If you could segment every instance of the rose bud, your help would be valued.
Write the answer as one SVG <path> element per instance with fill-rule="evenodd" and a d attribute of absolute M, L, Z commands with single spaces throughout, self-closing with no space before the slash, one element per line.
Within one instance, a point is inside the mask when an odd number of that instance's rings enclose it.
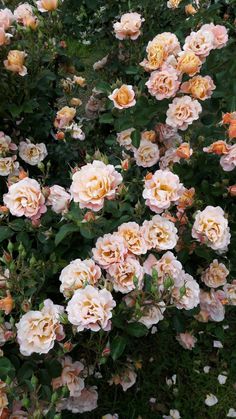
<path fill-rule="evenodd" d="M 229 187 L 228 190 L 229 195 L 233 197 L 236 197 L 236 185 L 233 185 Z"/>
<path fill-rule="evenodd" d="M 126 160 L 122 161 L 121 165 L 123 170 L 126 171 L 129 169 L 129 159 L 124 159 Z"/>
<path fill-rule="evenodd" d="M 12 297 L 9 292 L 7 292 L 7 296 L 4 298 L 0 300 L 0 310 L 3 310 L 7 316 L 12 310 L 14 305 L 14 301 Z"/>
<path fill-rule="evenodd" d="M 193 151 L 190 147 L 189 143 L 182 143 L 177 149 L 176 151 L 176 155 L 181 158 L 188 159 L 190 158 L 193 152 Z"/>
<path fill-rule="evenodd" d="M 58 134 L 57 132 L 55 136 L 57 140 L 63 140 L 65 138 L 65 134 L 61 131 L 58 132 Z"/>
<path fill-rule="evenodd" d="M 94 221 L 96 218 L 95 214 L 91 211 L 88 211 L 84 216 L 83 220 L 87 222 Z"/>

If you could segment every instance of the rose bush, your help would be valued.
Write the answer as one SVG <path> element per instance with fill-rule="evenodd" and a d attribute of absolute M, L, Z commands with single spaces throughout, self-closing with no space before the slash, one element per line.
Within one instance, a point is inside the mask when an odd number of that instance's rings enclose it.
<path fill-rule="evenodd" d="M 231 356 L 236 288 L 236 252 L 235 177 L 236 99 L 234 82 L 235 66 L 232 54 L 235 43 L 235 6 L 230 2 L 186 1 L 136 2 L 111 1 L 105 7 L 100 0 L 87 1 L 33 0 L 26 3 L 6 1 L 0 10 L 0 74 L 1 78 L 0 125 L 0 244 L 0 418 L 69 418 L 79 413 L 86 418 L 115 417 L 172 418 L 233 417 L 235 356 Z M 228 378 L 227 402 L 223 390 L 203 387 L 201 380 L 209 362 Z M 199 388 L 198 402 L 187 404 L 183 388 L 176 386 L 176 375 L 168 378 L 170 372 L 178 368 L 176 352 L 183 362 L 183 371 L 179 373 L 179 381 L 190 375 L 191 389 Z M 73 51 L 74 44 L 79 49 L 89 43 L 98 50 L 97 42 L 106 42 L 107 54 L 85 64 Z M 151 375 L 163 381 L 158 390 L 148 384 Z M 190 349 L 197 358 L 193 369 Z M 219 352 L 225 339 L 226 349 L 222 356 Z M 224 336 L 229 327 L 232 335 Z"/>

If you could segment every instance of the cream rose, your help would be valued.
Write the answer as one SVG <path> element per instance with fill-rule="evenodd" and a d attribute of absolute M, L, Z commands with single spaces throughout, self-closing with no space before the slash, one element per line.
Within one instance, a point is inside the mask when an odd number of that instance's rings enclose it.
<path fill-rule="evenodd" d="M 200 296 L 200 309 L 201 309 L 200 313 L 196 316 L 199 321 L 206 322 L 209 320 L 219 322 L 223 320 L 225 315 L 225 309 L 221 302 L 221 300 L 219 297 L 218 291 L 216 291 L 212 289 L 210 292 L 206 292 L 202 290 L 201 289 Z"/>
<path fill-rule="evenodd" d="M 152 72 L 148 82 L 145 83 L 148 89 L 149 93 L 153 96 L 158 100 L 162 100 L 168 98 L 173 97 L 176 93 L 180 85 L 178 78 L 179 76 L 177 71 L 172 67 L 167 65 L 163 65 L 159 70 Z"/>
<path fill-rule="evenodd" d="M 236 144 L 235 144 L 231 146 L 230 145 L 228 152 L 221 157 L 220 160 L 220 164 L 223 170 L 227 172 L 233 171 L 236 166 Z"/>
<path fill-rule="evenodd" d="M 173 302 L 178 309 L 181 309 L 190 310 L 197 306 L 198 306 L 200 299 L 200 289 L 198 284 L 196 280 L 194 280 L 192 276 L 186 273 L 184 273 L 181 278 L 181 282 L 179 283 L 178 287 L 174 287 L 171 294 L 172 296 Z"/>
<path fill-rule="evenodd" d="M 177 234 L 177 230 L 174 223 L 159 215 L 155 215 L 150 221 L 145 220 L 142 227 L 141 226 L 141 231 L 145 240 L 148 250 L 153 248 L 159 251 L 172 249 L 176 246 L 178 238 Z"/>
<path fill-rule="evenodd" d="M 17 146 L 13 143 L 12 142 L 11 138 L 5 134 L 3 133 L 5 132 L 0 131 L 0 154 L 1 156 L 6 154 L 10 151 L 15 151 L 17 150 Z"/>
<path fill-rule="evenodd" d="M 94 211 L 98 211 L 103 208 L 105 198 L 111 200 L 115 198 L 118 185 L 122 182 L 122 177 L 115 169 L 113 165 L 106 165 L 100 161 L 95 160 L 91 163 L 84 166 L 78 171 L 73 174 L 72 179 L 72 184 L 70 190 L 72 198 L 75 202 L 79 202 L 80 208 L 88 208 Z"/>
<path fill-rule="evenodd" d="M 202 60 L 209 55 L 210 51 L 214 48 L 214 36 L 211 31 L 208 31 L 201 28 L 199 31 L 195 32 L 191 32 L 191 34 L 190 35 L 186 37 L 184 47 L 183 45 L 183 50 L 186 51 L 191 51 L 195 53 Z"/>
<path fill-rule="evenodd" d="M 89 259 L 83 260 L 77 259 L 70 262 L 70 264 L 65 267 L 61 272 L 59 279 L 61 281 L 60 292 L 62 292 L 65 297 L 71 297 L 76 290 L 83 288 L 88 284 L 95 286 L 98 282 L 101 276 L 101 269 L 95 264 L 93 260 Z"/>
<path fill-rule="evenodd" d="M 50 299 L 44 301 L 44 305 L 41 311 L 30 311 L 23 315 L 20 320 L 16 325 L 17 331 L 17 339 L 20 346 L 20 351 L 22 355 L 29 356 L 33 353 L 45 354 L 49 352 L 53 347 L 56 339 L 63 337 L 63 330 L 59 322 L 61 313 L 63 315 L 64 309 L 62 306 L 54 305 Z"/>
<path fill-rule="evenodd" d="M 222 253 L 227 251 L 228 244 L 230 243 L 230 231 L 228 225 L 228 220 L 224 217 L 224 212 L 221 207 L 208 206 L 202 211 L 198 211 L 196 215 L 194 224 L 192 230 L 192 237 L 199 241 L 204 243 L 209 247 Z"/>
<path fill-rule="evenodd" d="M 81 393 L 85 386 L 84 379 L 80 377 L 80 373 L 84 370 L 84 365 L 80 361 L 72 362 L 72 358 L 69 356 L 67 356 L 61 361 L 62 367 L 61 377 L 53 378 L 52 381 L 53 390 L 54 390 L 63 386 L 67 386 L 70 393 L 70 397 L 80 397 Z"/>
<path fill-rule="evenodd" d="M 8 55 L 6 60 L 4 60 L 4 65 L 6 69 L 15 73 L 17 73 L 21 76 L 25 76 L 27 73 L 27 69 L 24 65 L 25 59 L 27 56 L 27 55 L 24 51 L 12 50 L 8 52 Z"/>
<path fill-rule="evenodd" d="M 121 146 L 128 150 L 133 149 L 131 135 L 134 130 L 135 132 L 135 129 L 133 128 L 129 128 L 129 129 L 122 131 L 118 133 L 117 134 L 117 141 L 120 145 Z"/>
<path fill-rule="evenodd" d="M 202 62 L 200 58 L 192 51 L 184 51 L 179 53 L 177 61 L 177 70 L 181 72 L 181 73 L 185 73 L 189 75 L 191 77 L 193 76 L 200 71 L 202 64 Z"/>
<path fill-rule="evenodd" d="M 158 162 L 160 156 L 159 149 L 158 145 L 148 140 L 145 139 L 141 140 L 141 141 L 138 149 L 134 149 L 134 157 L 138 166 L 145 167 L 150 167 L 154 165 Z"/>
<path fill-rule="evenodd" d="M 10 34 L 5 32 L 3 28 L 0 27 L 0 46 L 7 45 L 10 43 L 10 38 L 13 36 Z"/>
<path fill-rule="evenodd" d="M 135 40 L 139 37 L 140 33 L 140 30 L 142 23 L 144 20 L 139 13 L 133 12 L 135 13 L 126 13 L 121 16 L 120 22 L 116 22 L 113 26 L 116 38 L 120 40 L 128 39 Z"/>
<path fill-rule="evenodd" d="M 128 251 L 124 238 L 115 232 L 114 234 L 106 234 L 98 239 L 96 243 L 96 247 L 92 249 L 93 257 L 96 262 L 102 267 L 106 269 L 113 263 L 118 263 L 124 260 L 125 256 Z"/>
<path fill-rule="evenodd" d="M 143 269 L 138 260 L 133 256 L 127 256 L 124 261 L 117 263 L 113 264 L 109 267 L 107 271 L 108 273 L 108 277 L 111 281 L 113 285 L 115 291 L 120 292 L 124 294 L 128 293 L 137 288 L 141 289 L 143 285 L 143 278 L 144 274 Z M 135 279 L 138 282 L 135 285 Z"/>
<path fill-rule="evenodd" d="M 223 289 L 225 293 L 226 299 L 228 300 L 227 304 L 235 306 L 236 304 L 236 280 L 233 280 L 232 283 L 228 283 L 224 285 Z"/>
<path fill-rule="evenodd" d="M 147 301 L 145 305 L 141 308 L 142 315 L 138 320 L 138 322 L 143 324 L 149 329 L 155 324 L 164 319 L 163 313 L 166 310 L 165 303 L 162 301 L 155 305 L 151 302 Z"/>
<path fill-rule="evenodd" d="M 106 331 L 110 330 L 111 324 L 112 310 L 116 305 L 111 293 L 105 289 L 99 290 L 88 284 L 84 289 L 80 289 L 76 290 L 72 298 L 69 302 L 66 310 L 68 314 L 68 318 L 69 322 L 76 326 L 78 332 L 82 331 L 85 329 L 89 329 L 93 331 L 98 331 L 102 329 Z"/>
<path fill-rule="evenodd" d="M 146 49 L 147 53 L 147 59 L 145 59 L 139 64 L 147 71 L 151 71 L 156 70 L 161 67 L 166 59 L 167 59 L 168 55 L 167 47 L 166 46 L 162 40 L 156 40 L 154 37 L 154 40 L 150 41 L 149 42 Z"/>
<path fill-rule="evenodd" d="M 221 48 L 225 47 L 228 41 L 228 35 L 226 27 L 222 25 L 215 25 L 212 23 L 208 24 L 206 24 L 201 27 L 201 30 L 206 31 L 208 31 L 212 33 L 214 38 L 213 41 L 213 47 L 217 49 L 221 49 Z"/>
<path fill-rule="evenodd" d="M 62 187 L 58 185 L 54 185 L 49 188 L 49 195 L 46 202 L 46 205 L 51 206 L 53 211 L 58 214 L 65 214 L 68 210 L 69 205 L 71 197 L 69 193 Z"/>
<path fill-rule="evenodd" d="M 208 286 L 213 288 L 217 288 L 225 284 L 226 283 L 226 279 L 229 274 L 229 272 L 226 267 L 223 263 L 219 263 L 217 259 L 215 259 L 203 273 L 202 272 L 201 278 L 204 283 Z"/>
<path fill-rule="evenodd" d="M 123 223 L 118 229 L 118 235 L 122 236 L 125 242 L 125 244 L 129 251 L 130 252 L 136 255 L 138 255 L 145 254 L 147 251 L 147 247 L 141 233 L 140 227 L 137 223 L 133 222 L 129 222 L 127 223 Z"/>
<path fill-rule="evenodd" d="M 195 98 L 203 101 L 211 97 L 213 91 L 216 87 L 213 82 L 212 78 L 209 76 L 201 77 L 203 76 L 196 76 L 189 80 L 190 81 L 184 82 L 181 86 L 181 92 L 190 94 Z"/>
<path fill-rule="evenodd" d="M 0 176 L 7 176 L 12 173 L 13 173 L 19 168 L 19 164 L 16 160 L 16 156 L 12 156 L 14 157 L 0 157 Z"/>
<path fill-rule="evenodd" d="M 42 143 L 34 144 L 28 140 L 20 142 L 19 147 L 19 155 L 23 161 L 24 160 L 27 163 L 33 166 L 38 164 L 42 161 L 44 160 L 48 153 L 46 147 L 44 143 Z"/>
<path fill-rule="evenodd" d="M 120 109 L 125 109 L 131 107 L 132 107 L 136 104 L 135 95 L 132 85 L 127 85 L 123 84 L 120 88 L 116 88 L 108 98 L 113 101 L 114 107 Z"/>
<path fill-rule="evenodd" d="M 202 107 L 197 100 L 193 100 L 190 96 L 184 96 L 180 98 L 176 97 L 169 106 L 169 108 L 167 112 L 167 116 L 166 123 L 171 126 L 178 129 L 182 130 L 186 130 L 190 124 L 192 124 L 195 119 L 196 121 L 199 117 L 199 113 L 202 111 Z"/>
<path fill-rule="evenodd" d="M 164 281 L 169 278 L 173 279 L 173 285 L 178 286 L 182 283 L 182 276 L 184 273 L 182 265 L 177 259 L 172 252 L 168 251 L 168 252 L 164 253 L 162 257 L 158 261 L 153 254 L 150 254 L 146 260 L 143 265 L 145 273 L 152 276 L 154 269 L 157 273 L 157 280 L 159 285 L 163 285 Z"/>
<path fill-rule="evenodd" d="M 38 23 L 37 17 L 35 16 L 34 15 L 32 7 L 29 3 L 25 3 L 21 4 L 16 8 L 14 12 L 14 16 L 18 23 L 23 25 L 26 27 L 31 27 L 31 29 L 35 29 L 37 27 Z"/>
<path fill-rule="evenodd" d="M 28 218 L 35 219 L 40 218 L 41 214 L 46 213 L 45 199 L 41 191 L 39 183 L 35 179 L 25 178 L 10 186 L 7 194 L 3 195 L 3 199 L 4 203 L 12 214 L 18 217 L 24 216 Z"/>

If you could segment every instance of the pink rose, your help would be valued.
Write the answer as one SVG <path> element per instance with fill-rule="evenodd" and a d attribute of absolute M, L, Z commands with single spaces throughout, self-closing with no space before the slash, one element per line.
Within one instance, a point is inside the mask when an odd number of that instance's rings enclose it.
<path fill-rule="evenodd" d="M 124 261 L 118 262 L 120 263 L 115 263 L 110 266 L 107 271 L 110 279 L 115 291 L 120 292 L 124 294 L 128 293 L 137 288 L 141 289 L 143 285 L 143 280 L 144 272 L 138 260 L 133 256 L 127 256 Z M 135 285 L 135 279 L 138 282 Z"/>
<path fill-rule="evenodd" d="M 190 96 L 184 96 L 180 98 L 178 97 L 173 100 L 173 101 L 169 106 L 169 108 L 167 112 L 167 116 L 166 123 L 171 126 L 178 129 L 182 130 L 186 130 L 190 124 L 192 124 L 195 119 L 196 121 L 199 117 L 199 113 L 201 113 L 202 109 L 201 105 L 197 100 L 193 100 Z"/>
<path fill-rule="evenodd" d="M 180 334 L 176 336 L 176 338 L 180 345 L 185 349 L 191 350 L 194 348 L 197 341 L 197 340 L 191 333 L 187 332 L 183 333 L 180 333 Z"/>
<path fill-rule="evenodd" d="M 161 100 L 172 97 L 175 95 L 179 87 L 180 83 L 178 79 L 178 73 L 172 66 L 163 65 L 160 70 L 154 71 L 152 72 L 150 77 L 146 85 L 150 94 L 156 98 L 157 100 Z"/>
<path fill-rule="evenodd" d="M 117 233 L 112 234 L 106 234 L 98 239 L 96 243 L 96 247 L 92 249 L 93 257 L 96 262 L 102 267 L 106 269 L 113 263 L 119 263 L 123 261 L 128 251 L 124 238 Z"/>
<path fill-rule="evenodd" d="M 15 19 L 13 14 L 10 9 L 6 8 L 0 10 L 0 29 L 1 27 L 4 31 L 6 30 L 11 26 Z"/>
<path fill-rule="evenodd" d="M 228 172 L 234 170 L 234 169 L 236 166 L 236 144 L 232 145 L 234 146 L 231 146 L 227 154 L 223 155 L 220 160 L 220 164 L 224 171 Z"/>
<path fill-rule="evenodd" d="M 219 49 L 224 48 L 228 41 L 228 35 L 226 27 L 222 25 L 215 25 L 212 23 L 209 24 L 206 24 L 201 27 L 201 30 L 208 31 L 212 33 L 214 38 L 213 40 L 213 44 L 214 48 Z"/>
<path fill-rule="evenodd" d="M 58 185 L 54 185 L 49 188 L 49 195 L 46 204 L 52 207 L 52 209 L 55 213 L 60 214 L 65 214 L 68 210 L 69 205 L 71 197 L 69 193 L 62 187 Z"/>

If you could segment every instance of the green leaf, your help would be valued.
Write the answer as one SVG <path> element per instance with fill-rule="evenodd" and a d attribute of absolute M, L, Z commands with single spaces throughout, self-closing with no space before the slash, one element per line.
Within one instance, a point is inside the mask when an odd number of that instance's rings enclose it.
<path fill-rule="evenodd" d="M 8 376 L 13 377 L 14 375 L 15 369 L 13 365 L 9 359 L 5 357 L 1 357 L 0 360 L 0 379 L 4 380 Z"/>
<path fill-rule="evenodd" d="M 12 237 L 14 234 L 14 233 L 9 227 L 1 226 L 0 227 L 0 242 L 1 242 Z"/>
<path fill-rule="evenodd" d="M 104 93 L 108 94 L 111 90 L 110 84 L 104 81 L 100 81 L 96 84 L 96 88 L 97 90 L 102 92 L 103 93 Z"/>
<path fill-rule="evenodd" d="M 147 334 L 148 330 L 146 326 L 141 323 L 135 322 L 137 323 L 129 323 L 125 329 L 127 333 L 128 334 L 132 336 L 139 337 L 145 336 Z"/>
<path fill-rule="evenodd" d="M 123 354 L 127 343 L 127 339 L 125 337 L 121 336 L 116 336 L 113 340 L 111 344 L 111 356 L 114 362 L 115 361 Z"/>
<path fill-rule="evenodd" d="M 81 235 L 87 239 L 92 239 L 96 237 L 97 235 L 97 231 L 96 231 L 94 223 L 89 223 L 89 222 L 87 223 L 82 223 L 80 227 L 80 231 Z"/>
<path fill-rule="evenodd" d="M 137 148 L 139 148 L 141 138 L 141 134 L 140 131 L 136 130 L 132 132 L 131 135 L 132 145 Z"/>
<path fill-rule="evenodd" d="M 68 236 L 74 232 L 78 232 L 79 231 L 79 227 L 73 224 L 66 224 L 62 226 L 58 232 L 55 237 L 55 245 L 57 246 Z"/>
<path fill-rule="evenodd" d="M 106 114 L 101 115 L 99 119 L 100 123 L 103 124 L 112 124 L 114 122 L 114 118 L 113 118 L 112 114 L 108 113 L 104 113 Z"/>

